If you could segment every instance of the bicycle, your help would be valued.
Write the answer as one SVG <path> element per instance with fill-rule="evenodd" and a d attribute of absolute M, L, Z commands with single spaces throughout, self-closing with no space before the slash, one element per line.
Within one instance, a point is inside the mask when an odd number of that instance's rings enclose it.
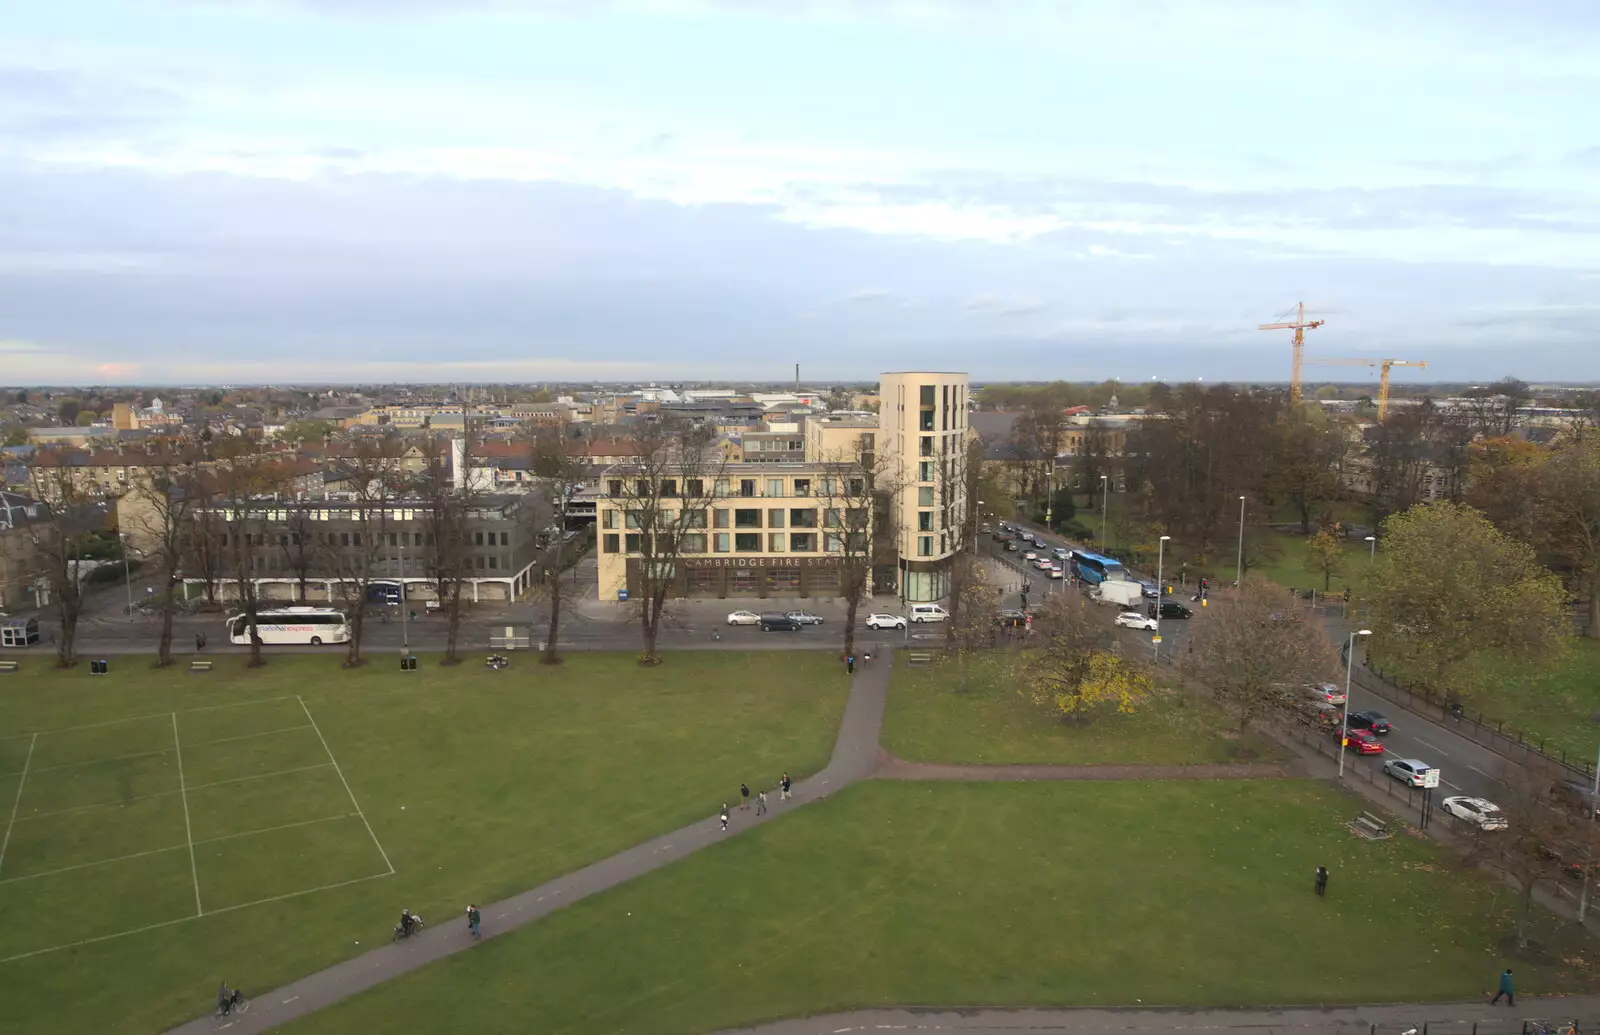
<path fill-rule="evenodd" d="M 1524 1032 L 1528 1035 L 1580 1035 L 1578 1021 L 1574 1020 L 1569 1023 L 1552 1026 L 1542 1020 L 1530 1020 L 1524 1024 Z"/>
<path fill-rule="evenodd" d="M 234 989 L 228 999 L 217 1007 L 215 1017 L 219 1019 L 237 1014 L 242 1014 L 248 1011 L 250 1000 L 244 996 L 240 990 Z"/>

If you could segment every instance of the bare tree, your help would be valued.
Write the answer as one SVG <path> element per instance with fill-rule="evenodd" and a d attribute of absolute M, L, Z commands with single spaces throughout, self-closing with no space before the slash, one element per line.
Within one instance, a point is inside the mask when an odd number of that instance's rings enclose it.
<path fill-rule="evenodd" d="M 459 640 L 463 603 L 462 591 L 470 577 L 472 559 L 470 525 L 475 508 L 477 493 L 471 476 L 475 442 L 474 429 L 468 421 L 460 438 L 450 445 L 452 452 L 448 458 L 431 453 L 427 466 L 415 483 L 423 501 L 425 568 L 428 578 L 434 584 L 440 611 L 446 626 L 446 648 L 443 664 L 452 665 L 459 663 Z"/>
<path fill-rule="evenodd" d="M 283 512 L 283 520 L 278 523 L 278 545 L 286 568 L 296 577 L 296 600 L 303 602 L 307 600 L 309 577 L 316 565 L 319 544 L 316 539 L 317 530 L 311 518 L 310 509 L 306 502 L 301 500 L 286 500 Z"/>
<path fill-rule="evenodd" d="M 843 655 L 853 656 L 859 608 L 871 589 L 872 575 L 885 546 L 884 539 L 893 539 L 894 525 L 888 516 L 890 501 L 899 489 L 898 470 L 890 459 L 877 454 L 874 434 L 866 431 L 854 445 L 831 456 L 820 458 L 824 471 L 817 491 L 824 510 L 824 551 L 838 559 L 841 592 L 847 607 L 843 633 Z"/>
<path fill-rule="evenodd" d="M 75 646 L 77 629 L 84 605 L 84 571 L 79 560 L 88 541 L 103 524 L 103 511 L 83 491 L 74 471 L 61 456 L 35 452 L 28 469 L 32 495 L 41 502 L 43 516 L 29 524 L 29 534 L 60 630 L 57 642 L 58 666 L 65 668 L 76 664 Z"/>
<path fill-rule="evenodd" d="M 560 660 L 557 650 L 563 604 L 567 589 L 562 576 L 580 561 L 583 551 L 568 541 L 565 532 L 565 519 L 576 496 L 583 491 L 587 462 L 572 448 L 573 441 L 563 428 L 545 428 L 536 432 L 529 444 L 539 504 L 529 512 L 543 526 L 533 531 L 544 537 L 538 563 L 540 568 L 537 591 L 549 605 L 549 614 L 541 663 L 558 664 Z"/>
<path fill-rule="evenodd" d="M 946 623 L 946 649 L 958 666 L 961 691 L 970 689 L 971 661 L 977 653 L 996 647 L 999 595 L 981 561 L 972 553 L 963 551 L 952 558 L 952 592 L 949 597 L 951 615 Z"/>
<path fill-rule="evenodd" d="M 174 446 L 148 451 L 149 478 L 133 489 L 140 503 L 130 531 L 147 542 L 146 555 L 153 560 L 161 581 L 161 588 L 158 598 L 160 613 L 157 667 L 172 665 L 173 627 L 177 588 L 181 581 L 195 531 L 193 524 L 198 513 L 204 510 L 212 490 L 212 475 L 198 462 L 202 459 L 197 451 Z"/>
<path fill-rule="evenodd" d="M 643 643 L 642 664 L 653 665 L 662 661 L 657 644 L 669 597 L 678 583 L 683 554 L 704 552 L 700 541 L 691 537 L 710 535 L 708 519 L 728 462 L 725 452 L 715 447 L 710 430 L 669 419 L 639 426 L 633 437 L 636 459 L 607 471 L 605 483 L 611 497 L 623 500 L 625 553 L 638 558 L 630 583 L 630 602 L 639 618 Z"/>
<path fill-rule="evenodd" d="M 977 503 L 983 453 L 983 443 L 973 440 L 966 443 L 964 449 L 942 459 L 938 465 L 937 504 L 942 526 L 950 530 L 954 551 L 950 572 L 951 580 L 948 598 L 950 614 L 947 626 L 947 637 L 953 647 L 957 629 L 967 623 L 968 616 L 962 613 L 969 600 L 966 583 L 974 574 L 981 572 L 981 566 L 974 561 L 979 515 Z M 975 622 L 985 620 L 992 616 L 993 604 L 982 615 L 971 616 Z M 999 602 L 995 593 L 994 605 Z"/>
<path fill-rule="evenodd" d="M 399 441 L 390 438 L 359 441 L 336 466 L 351 498 L 351 506 L 344 511 L 349 531 L 340 533 L 336 544 L 331 533 L 322 545 L 325 566 L 334 573 L 350 608 L 346 668 L 361 665 L 367 600 L 374 582 L 387 573 L 389 516 L 399 478 Z"/>
<path fill-rule="evenodd" d="M 1541 881 L 1553 880 L 1572 867 L 1581 877 L 1592 861 L 1593 818 L 1584 819 L 1579 812 L 1586 799 L 1565 789 L 1566 771 L 1535 757 L 1525 765 L 1505 764 L 1500 777 L 1505 791 L 1501 806 L 1507 829 L 1478 832 L 1473 846 L 1487 856 L 1519 890 L 1516 936 L 1520 948 L 1528 945 L 1535 889 Z"/>
<path fill-rule="evenodd" d="M 225 438 L 218 446 L 214 503 L 221 511 L 219 540 L 227 571 L 236 590 L 237 602 L 248 633 L 250 648 L 250 667 L 259 667 L 265 664 L 258 627 L 259 599 L 258 572 L 262 557 L 254 551 L 264 538 L 264 514 L 276 484 L 271 463 L 254 441 L 243 438 Z"/>
<path fill-rule="evenodd" d="M 1022 493 L 1030 502 L 1030 510 L 1038 509 L 1038 504 L 1048 489 L 1051 468 L 1060 450 L 1062 417 L 1059 406 L 1050 398 L 1038 398 L 1029 401 L 1012 426 L 1010 446 L 1018 464 Z"/>
<path fill-rule="evenodd" d="M 1319 624 L 1304 621 L 1281 587 L 1248 575 L 1242 586 L 1231 592 L 1212 596 L 1205 621 L 1192 623 L 1187 649 L 1177 657 L 1180 666 L 1237 710 L 1241 732 L 1274 709 L 1293 704 L 1302 685 L 1333 679 L 1339 670 L 1337 654 Z"/>

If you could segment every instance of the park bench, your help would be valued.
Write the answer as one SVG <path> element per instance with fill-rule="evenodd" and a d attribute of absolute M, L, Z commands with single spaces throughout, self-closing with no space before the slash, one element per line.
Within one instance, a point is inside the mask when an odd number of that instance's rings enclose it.
<path fill-rule="evenodd" d="M 0 662 L 0 672 L 13 673 L 19 671 L 19 662 L 12 660 L 4 660 Z"/>
<path fill-rule="evenodd" d="M 1391 834 L 1386 821 L 1369 812 L 1361 812 L 1352 820 L 1351 827 L 1357 834 L 1371 840 L 1379 840 L 1389 838 Z"/>
<path fill-rule="evenodd" d="M 190 662 L 189 669 L 191 673 L 211 672 L 213 669 L 213 662 L 204 660 L 194 660 Z"/>
<path fill-rule="evenodd" d="M 925 665 L 933 662 L 933 654 L 929 652 L 911 652 L 908 656 L 908 663 L 911 665 Z"/>

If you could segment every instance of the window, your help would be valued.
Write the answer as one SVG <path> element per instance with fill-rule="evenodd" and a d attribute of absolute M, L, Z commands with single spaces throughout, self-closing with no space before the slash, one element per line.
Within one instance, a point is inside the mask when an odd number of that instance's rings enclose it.
<path fill-rule="evenodd" d="M 641 516 L 640 511 L 629 511 L 624 512 L 624 523 L 626 528 L 633 529 L 638 529 L 642 527 Z"/>
<path fill-rule="evenodd" d="M 480 531 L 474 533 L 474 546 L 480 546 L 484 545 L 483 540 L 483 533 Z"/>
<path fill-rule="evenodd" d="M 729 537 L 728 533 L 716 533 L 713 537 L 714 552 L 723 553 L 729 552 Z"/>
<path fill-rule="evenodd" d="M 509 546 L 509 533 L 502 531 L 500 534 L 500 545 L 505 546 Z"/>
<path fill-rule="evenodd" d="M 928 557 L 933 555 L 933 536 L 918 536 L 918 556 Z"/>
<path fill-rule="evenodd" d="M 917 519 L 919 531 L 933 531 L 933 516 L 934 512 L 929 510 L 918 511 Z"/>
<path fill-rule="evenodd" d="M 729 528 L 729 510 L 725 508 L 719 508 L 714 510 L 714 527 L 719 528 Z"/>
<path fill-rule="evenodd" d="M 934 417 L 934 412 L 931 410 L 922 410 L 919 415 L 919 429 L 923 431 L 931 431 L 935 430 Z"/>
<path fill-rule="evenodd" d="M 604 552 L 611 553 L 619 552 L 620 542 L 618 534 L 613 533 L 602 536 L 602 547 Z"/>
<path fill-rule="evenodd" d="M 762 537 L 760 532 L 753 533 L 735 533 L 735 551 L 743 553 L 758 553 L 761 549 Z"/>
<path fill-rule="evenodd" d="M 791 533 L 789 537 L 791 552 L 815 552 L 817 538 L 815 533 Z"/>
<path fill-rule="evenodd" d="M 350 545 L 350 537 L 349 533 L 341 533 L 341 541 L 340 545 L 347 547 Z"/>
<path fill-rule="evenodd" d="M 923 486 L 918 488 L 918 505 L 924 507 L 930 507 L 934 506 L 934 490 L 932 486 Z"/>
<path fill-rule="evenodd" d="M 730 489 L 730 484 L 729 479 L 723 478 L 719 478 L 715 480 L 715 494 L 720 497 L 725 497 L 729 495 Z"/>
<path fill-rule="evenodd" d="M 934 446 L 934 437 L 925 435 L 920 437 L 920 455 L 924 457 L 931 457 L 935 455 Z"/>
<path fill-rule="evenodd" d="M 828 508 L 825 512 L 825 527 L 830 528 L 837 528 L 841 527 L 842 521 L 841 511 L 837 508 Z"/>
<path fill-rule="evenodd" d="M 398 534 L 394 533 L 389 533 L 389 545 L 392 547 L 398 546 Z"/>
<path fill-rule="evenodd" d="M 919 481 L 928 482 L 935 480 L 935 471 L 933 462 L 929 461 L 922 461 L 919 465 Z"/>
<path fill-rule="evenodd" d="M 749 498 L 756 496 L 756 479 L 741 479 L 739 495 L 742 497 Z"/>
<path fill-rule="evenodd" d="M 650 490 L 650 486 L 647 480 L 643 479 L 637 479 L 635 491 L 637 496 L 641 498 L 647 497 L 651 494 Z"/>
<path fill-rule="evenodd" d="M 859 478 L 851 478 L 847 480 L 847 495 L 858 498 L 864 495 L 866 487 L 865 479 Z"/>
<path fill-rule="evenodd" d="M 750 509 L 739 509 L 734 512 L 734 528 L 762 528 L 762 515 L 761 510 L 752 508 Z"/>
<path fill-rule="evenodd" d="M 677 488 L 677 481 L 673 479 L 664 479 L 661 483 L 661 495 L 664 497 L 675 497 L 678 495 Z"/>
<path fill-rule="evenodd" d="M 772 553 L 780 553 L 785 551 L 785 533 L 768 533 L 768 550 Z"/>
<path fill-rule="evenodd" d="M 810 496 L 811 480 L 808 478 L 796 478 L 794 481 L 794 487 L 793 494 L 796 496 Z"/>
<path fill-rule="evenodd" d="M 690 498 L 697 498 L 704 495 L 704 486 L 703 479 L 695 478 L 691 478 L 686 481 L 685 490 L 685 495 Z"/>
<path fill-rule="evenodd" d="M 680 552 L 686 554 L 702 554 L 706 552 L 707 542 L 707 536 L 703 533 L 693 533 L 680 536 Z"/>
<path fill-rule="evenodd" d="M 767 528 L 780 529 L 785 527 L 785 511 L 781 508 L 772 508 L 767 510 Z"/>
<path fill-rule="evenodd" d="M 789 523 L 791 528 L 817 528 L 817 513 L 815 509 L 791 509 L 789 513 Z"/>
<path fill-rule="evenodd" d="M 623 481 L 619 479 L 608 480 L 608 495 L 614 498 L 623 496 Z"/>
<path fill-rule="evenodd" d="M 783 479 L 775 478 L 770 478 L 766 480 L 766 495 L 770 497 L 780 497 L 784 495 L 784 484 Z"/>
<path fill-rule="evenodd" d="M 824 538 L 825 546 L 825 551 L 829 553 L 841 553 L 843 549 L 843 540 L 841 535 L 837 533 L 827 533 Z"/>
<path fill-rule="evenodd" d="M 498 556 L 490 556 L 488 559 L 488 569 L 498 569 Z"/>
<path fill-rule="evenodd" d="M 480 555 L 475 558 L 476 562 L 476 568 L 479 570 L 484 570 L 486 566 L 486 558 Z"/>
<path fill-rule="evenodd" d="M 936 387 L 932 385 L 924 385 L 919 388 L 920 405 L 926 407 L 933 407 L 936 403 Z"/>
<path fill-rule="evenodd" d="M 836 488 L 837 480 L 832 476 L 826 476 L 821 479 L 820 495 L 830 497 L 836 494 Z"/>
<path fill-rule="evenodd" d="M 641 535 L 637 533 L 628 533 L 625 538 L 626 544 L 626 549 L 628 553 L 638 553 L 641 549 Z"/>
<path fill-rule="evenodd" d="M 706 516 L 703 510 L 692 509 L 680 512 L 678 524 L 682 528 L 698 528 L 702 529 L 706 527 Z"/>

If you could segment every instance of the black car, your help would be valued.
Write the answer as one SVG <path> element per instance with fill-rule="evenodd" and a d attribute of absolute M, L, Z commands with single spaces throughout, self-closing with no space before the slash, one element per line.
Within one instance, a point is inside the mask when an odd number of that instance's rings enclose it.
<path fill-rule="evenodd" d="M 1349 714 L 1348 725 L 1350 729 L 1364 729 L 1378 735 L 1385 735 L 1392 731 L 1392 727 L 1390 723 L 1382 713 L 1371 710 L 1364 710 Z"/>
<path fill-rule="evenodd" d="M 1171 601 L 1163 601 L 1160 606 L 1160 618 L 1164 620 L 1169 619 L 1187 619 L 1192 618 L 1193 614 L 1192 610 L 1181 604 Z M 1156 617 L 1156 604 L 1149 604 L 1146 612 L 1151 618 Z"/>
<path fill-rule="evenodd" d="M 759 624 L 762 631 L 800 631 L 801 623 L 796 619 L 781 613 L 762 613 L 759 618 Z"/>

